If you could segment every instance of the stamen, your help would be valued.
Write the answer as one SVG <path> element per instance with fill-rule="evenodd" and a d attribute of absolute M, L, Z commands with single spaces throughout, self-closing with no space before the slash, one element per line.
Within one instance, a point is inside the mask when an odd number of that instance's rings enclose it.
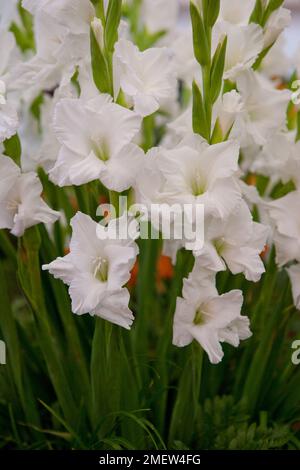
<path fill-rule="evenodd" d="M 94 272 L 94 274 L 95 278 L 99 280 L 101 282 L 107 282 L 108 276 L 108 261 L 104 258 L 99 257 L 96 261 Z"/>

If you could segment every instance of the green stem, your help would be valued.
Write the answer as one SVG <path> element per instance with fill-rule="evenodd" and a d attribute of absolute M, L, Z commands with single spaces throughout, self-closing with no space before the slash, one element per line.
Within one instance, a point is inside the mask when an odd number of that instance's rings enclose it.
<path fill-rule="evenodd" d="M 153 304 L 156 293 L 156 265 L 160 244 L 160 240 L 147 239 L 143 240 L 141 238 L 140 243 L 139 270 L 137 290 L 138 302 L 137 316 L 133 330 L 135 353 L 139 367 L 140 377 L 144 377 L 144 382 L 148 380 L 149 371 L 147 366 L 149 349 L 149 333 L 151 329 L 151 319 Z"/>
<path fill-rule="evenodd" d="M 166 431 L 166 412 L 169 388 L 170 374 L 171 351 L 173 324 L 173 318 L 176 306 L 177 297 L 181 294 L 183 279 L 187 263 L 187 253 L 180 251 L 177 253 L 177 258 L 174 277 L 172 283 L 169 296 L 169 307 L 167 315 L 165 319 L 165 325 L 159 340 L 157 351 L 157 358 L 158 358 L 156 367 L 159 375 L 159 387 L 162 391 L 157 401 L 156 408 L 157 409 L 156 413 L 157 417 L 156 419 L 159 432 L 163 435 Z"/>
<path fill-rule="evenodd" d="M 8 293 L 7 279 L 3 264 L 0 260 L 0 283 L 1 303 L 2 307 L 0 311 L 0 325 L 4 340 L 7 346 L 8 356 L 7 366 L 12 374 L 14 382 L 24 415 L 29 423 L 33 425 L 40 426 L 40 419 L 37 407 L 37 401 L 32 390 L 32 384 L 30 374 L 27 367 L 26 358 L 23 353 L 16 322 L 14 318 Z M 41 439 L 37 432 L 33 431 L 33 437 Z M 17 404 L 14 400 L 11 404 L 12 408 L 16 408 Z M 12 400 L 12 395 L 7 399 Z"/>
<path fill-rule="evenodd" d="M 88 193 L 85 187 L 86 186 L 74 186 L 74 189 L 77 200 L 78 206 L 81 212 L 86 213 L 84 214 L 89 214 L 89 208 Z"/>
<path fill-rule="evenodd" d="M 211 133 L 212 113 L 211 90 L 211 59 L 207 65 L 202 66 L 203 88 L 204 103 L 206 112 L 207 121 L 209 132 L 209 139 L 210 141 Z M 208 26 L 206 29 L 207 39 L 209 50 L 209 57 L 211 57 L 211 44 L 212 40 L 211 38 L 212 32 L 212 28 Z"/>
<path fill-rule="evenodd" d="M 91 364 L 91 394 L 94 432 L 103 437 L 108 432 L 110 432 L 117 417 L 113 414 L 120 410 L 121 388 L 121 372 L 122 367 L 120 349 L 120 328 L 98 317 L 95 320 L 95 327 L 92 345 Z"/>
<path fill-rule="evenodd" d="M 180 378 L 178 390 L 171 420 L 169 438 L 169 445 L 172 446 L 176 440 L 187 443 L 191 442 L 195 429 L 195 425 L 200 416 L 200 392 L 202 376 L 203 355 L 203 350 L 199 344 L 195 342 L 190 346 L 189 350 L 190 354 L 188 360 L 187 360 Z"/>
<path fill-rule="evenodd" d="M 43 288 L 41 280 L 39 257 L 39 251 L 41 242 L 37 226 L 25 231 L 25 235 L 19 241 L 18 272 L 21 285 L 24 292 L 32 308 L 38 328 L 40 347 L 47 365 L 50 377 L 58 399 L 66 419 L 76 427 L 78 408 L 75 402 L 73 394 L 70 389 L 70 385 L 67 379 L 65 368 L 63 355 L 57 337 L 47 310 L 43 294 Z"/>

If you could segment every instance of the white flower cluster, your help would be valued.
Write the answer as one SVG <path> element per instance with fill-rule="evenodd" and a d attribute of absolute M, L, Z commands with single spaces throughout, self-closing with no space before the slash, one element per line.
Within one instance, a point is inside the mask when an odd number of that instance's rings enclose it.
<path fill-rule="evenodd" d="M 29 12 L 33 17 L 34 47 L 19 49 L 13 32 L 23 32 L 24 26 L 13 1 L 0 3 L 0 138 L 5 154 L 7 141 L 18 132 L 22 146 L 21 169 L 7 156 L 0 156 L 0 228 L 8 228 L 15 236 L 22 236 L 25 229 L 35 224 L 54 222 L 60 216 L 41 199 L 42 187 L 36 173 L 41 166 L 52 183 L 60 187 L 83 185 L 98 180 L 107 190 L 119 193 L 132 188 L 136 202 L 146 204 L 188 204 L 194 207 L 203 203 L 205 214 L 205 236 L 203 248 L 194 248 L 195 265 L 184 284 L 175 312 L 173 343 L 182 347 L 196 339 L 206 351 L 212 363 L 222 360 L 222 341 L 235 346 L 251 335 L 248 317 L 240 315 L 244 296 L 236 289 L 220 296 L 215 286 L 216 273 L 227 269 L 234 274 L 243 273 L 247 280 L 257 282 L 265 270 L 261 255 L 268 237 L 275 242 L 278 266 L 298 261 L 288 269 L 293 285 L 295 304 L 300 308 L 300 151 L 296 126 L 288 125 L 287 114 L 291 93 L 286 85 L 293 70 L 284 53 L 281 33 L 290 22 L 290 12 L 282 6 L 283 1 L 265 0 L 193 0 L 190 5 L 192 20 L 184 28 L 180 19 L 182 4 L 181 0 L 161 0 L 123 1 L 124 16 L 120 21 L 119 1 L 63 0 L 22 0 L 23 14 Z M 133 321 L 126 284 L 138 254 L 138 226 L 133 240 L 105 240 L 97 235 L 98 224 L 89 215 L 78 212 L 71 222 L 73 231 L 69 254 L 42 267 L 68 285 L 74 313 L 96 315 L 129 329 Z M 188 247 L 187 240 L 164 241 L 164 252 L 176 260 L 177 251 Z M 268 178 L 268 186 L 264 193 L 247 184 L 249 173 Z M 164 129 L 163 138 L 145 145 L 143 132 L 148 124 L 156 137 L 155 129 Z M 293 189 L 282 197 L 274 197 L 275 188 L 284 189 L 288 183 Z M 32 112 L 36 97 L 41 97 L 38 117 Z M 118 222 L 113 219 L 105 230 L 110 230 Z M 259 217 L 254 220 L 251 212 L 254 206 Z"/>

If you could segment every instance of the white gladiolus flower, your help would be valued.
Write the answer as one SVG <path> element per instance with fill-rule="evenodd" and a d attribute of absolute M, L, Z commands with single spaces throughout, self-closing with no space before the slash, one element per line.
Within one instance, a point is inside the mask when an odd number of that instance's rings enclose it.
<path fill-rule="evenodd" d="M 124 233 L 127 217 L 111 220 L 106 227 L 79 211 L 70 223 L 73 229 L 69 254 L 42 267 L 68 285 L 74 314 L 91 313 L 129 330 L 134 319 L 129 307 L 130 296 L 126 286 L 138 254 L 137 237 L 146 238 L 144 228 L 151 226 L 151 237 L 163 239 L 163 253 L 170 256 L 176 268 L 175 285 L 182 263 L 189 262 L 185 252 L 190 251 L 195 266 L 185 280 L 175 313 L 173 344 L 182 347 L 196 339 L 206 351 L 211 362 L 218 363 L 223 357 L 221 342 L 237 345 L 251 335 L 248 318 L 241 315 L 243 296 L 239 289 L 222 295 L 218 293 L 219 272 L 228 270 L 230 275 L 243 274 L 248 281 L 258 282 L 265 270 L 262 253 L 266 244 L 275 246 L 278 267 L 285 266 L 290 277 L 295 305 L 300 309 L 300 163 L 299 94 L 295 58 L 287 57 L 281 33 L 290 21 L 290 12 L 272 0 L 192 0 L 191 19 L 185 18 L 190 0 L 101 0 L 0 0 L 0 229 L 9 229 L 15 236 L 22 236 L 27 228 L 39 223 L 52 224 L 60 217 L 61 234 L 56 223 L 53 241 L 61 251 L 69 238 L 67 223 L 76 204 L 88 211 L 104 201 L 116 202 L 117 194 L 126 193 L 130 216 L 141 220 L 141 234 L 137 233 L 138 223 L 133 219 L 134 236 L 115 236 L 117 228 Z M 61 212 L 53 211 L 41 197 L 43 189 L 36 172 L 41 166 L 52 182 L 44 188 Z M 153 268 L 157 260 L 150 249 L 139 266 L 139 276 L 144 276 L 149 258 L 153 256 Z M 102 183 L 80 188 L 90 193 L 87 202 L 73 186 L 87 185 L 93 181 Z M 101 205 L 104 219 L 112 210 Z M 226 51 L 220 47 L 227 37 Z M 252 297 L 246 285 L 247 300 Z M 94 47 L 93 37 L 101 50 Z M 273 264 L 273 248 L 269 260 Z M 20 169 L 13 160 L 20 160 Z M 159 282 L 159 294 L 164 286 Z"/>
<path fill-rule="evenodd" d="M 234 25 L 246 25 L 249 23 L 249 19 L 255 5 L 255 0 L 221 0 L 220 7 L 220 18 L 225 21 Z"/>
<path fill-rule="evenodd" d="M 225 93 L 219 98 L 215 104 L 213 111 L 213 119 L 215 122 L 218 118 L 222 133 L 225 137 L 231 129 L 237 117 L 243 110 L 243 104 L 241 95 L 233 89 L 232 91 Z"/>
<path fill-rule="evenodd" d="M 19 89 L 25 89 L 30 86 L 29 90 L 46 89 L 50 89 L 56 86 L 59 82 L 64 71 L 71 65 L 77 65 L 81 60 L 89 55 L 90 41 L 89 37 L 90 23 L 95 15 L 95 10 L 90 0 L 23 0 L 23 6 L 34 15 L 34 22 L 36 46 L 37 52 L 33 57 L 16 68 L 14 75 L 14 88 Z"/>
<path fill-rule="evenodd" d="M 286 119 L 286 111 L 288 103 L 291 97 L 291 93 L 287 90 L 275 90 L 271 83 L 257 73 L 251 70 L 244 72 L 237 77 L 237 89 L 242 97 L 243 105 L 243 110 L 238 116 L 234 127 L 232 136 L 238 139 L 243 146 L 255 143 L 259 145 L 263 145 L 271 135 L 284 127 Z"/>
<path fill-rule="evenodd" d="M 105 45 L 104 44 L 104 30 L 102 22 L 99 18 L 95 17 L 92 21 L 91 23 L 91 27 L 95 36 L 95 38 L 101 50 L 103 50 Z"/>
<path fill-rule="evenodd" d="M 255 152 L 253 162 L 251 165 L 251 171 L 270 177 L 275 182 L 280 180 L 285 183 L 292 180 L 298 188 L 299 187 L 300 181 L 300 142 L 295 142 L 295 132 L 285 132 L 287 131 L 277 133 L 270 138 L 263 147 Z"/>
<path fill-rule="evenodd" d="M 287 263 L 295 260 L 300 261 L 300 214 L 299 210 L 300 198 L 300 191 L 294 191 L 281 198 L 273 201 L 267 204 L 268 212 L 272 221 L 275 223 L 275 229 L 274 240 L 276 248 L 276 258 L 280 267 Z"/>
<path fill-rule="evenodd" d="M 300 310 L 300 264 L 296 264 L 286 269 L 288 273 L 291 282 L 292 288 L 293 299 L 295 307 L 299 310 Z"/>
<path fill-rule="evenodd" d="M 222 360 L 223 354 L 220 342 L 226 342 L 236 347 L 238 346 L 241 340 L 246 339 L 252 335 L 249 329 L 249 319 L 240 313 L 243 301 L 243 296 L 241 290 L 233 290 L 223 295 L 219 295 L 215 286 L 215 282 L 214 275 L 203 269 L 199 260 L 196 260 L 194 268 L 188 279 L 184 279 L 183 298 L 178 298 L 175 312 L 173 330 L 173 344 L 180 347 L 183 347 L 189 344 L 195 339 L 203 348 L 207 352 L 210 362 L 216 364 Z"/>
<path fill-rule="evenodd" d="M 240 191 L 234 177 L 238 167 L 239 146 L 236 142 L 230 141 L 208 146 L 199 136 L 193 135 L 193 141 L 183 142 L 176 148 L 169 150 L 163 148 L 155 149 L 148 154 L 144 171 L 137 182 L 142 201 L 147 201 L 171 204 L 204 204 L 205 215 L 212 215 L 223 218 L 227 217 L 240 200 L 241 196 Z"/>
<path fill-rule="evenodd" d="M 115 77 L 115 96 L 117 96 L 121 87 L 128 101 L 134 106 L 134 110 L 142 116 L 150 115 L 176 97 L 176 82 L 174 72 L 174 65 L 170 51 L 166 48 L 151 48 L 142 52 L 131 42 L 121 38 L 115 45 L 114 61 Z"/>
<path fill-rule="evenodd" d="M 54 211 L 50 209 L 40 196 L 43 189 L 41 184 L 36 174 L 32 172 L 22 174 L 18 166 L 9 158 L 4 156 L 0 156 L 0 172 L 1 176 L 0 189 L 0 229 L 5 228 L 10 229 L 11 233 L 19 237 L 24 234 L 25 229 L 42 222 L 43 223 L 54 223 L 60 216 L 59 212 Z"/>
<path fill-rule="evenodd" d="M 280 85 L 281 81 L 281 77 L 285 77 L 289 71 L 293 69 L 293 57 L 287 56 L 286 51 L 288 46 L 287 42 L 287 38 L 282 33 L 279 37 L 268 53 L 265 57 L 261 65 L 260 70 L 266 77 L 272 78 L 277 77 L 277 81 Z"/>
<path fill-rule="evenodd" d="M 19 124 L 18 115 L 14 104 L 9 96 L 11 77 L 10 73 L 15 61 L 15 57 L 16 45 L 14 37 L 11 32 L 1 31 L 0 36 L 1 51 L 0 52 L 0 142 L 10 138 L 16 133 Z"/>
<path fill-rule="evenodd" d="M 198 82 L 202 81 L 201 72 L 198 62 L 196 60 L 194 54 L 193 45 L 192 28 L 188 27 L 187 29 L 175 31 L 174 33 L 174 37 L 171 38 L 169 47 L 172 49 L 174 56 L 174 62 L 176 66 L 176 70 L 178 78 L 184 81 L 185 84 L 190 88 L 192 87 L 192 83 L 194 79 Z"/>
<path fill-rule="evenodd" d="M 264 46 L 265 48 L 270 46 L 274 43 L 285 28 L 290 24 L 291 20 L 291 13 L 288 9 L 281 7 L 273 12 L 270 16 L 268 20 L 264 29 Z"/>
<path fill-rule="evenodd" d="M 206 268 L 216 272 L 222 270 L 226 270 L 226 265 L 233 274 L 237 274 L 243 272 L 246 278 L 250 281 L 257 282 L 265 271 L 264 265 L 259 255 L 264 249 L 269 228 L 259 223 L 253 222 L 251 213 L 246 203 L 242 201 L 236 209 L 224 221 L 217 219 L 206 220 L 206 231 L 205 244 L 202 250 L 195 253 Z"/>
<path fill-rule="evenodd" d="M 56 277 L 60 279 L 69 286 L 69 292 L 72 302 L 72 312 L 79 315 L 87 313 L 98 316 L 123 327 L 129 329 L 134 318 L 128 307 L 129 297 L 128 290 L 123 287 L 128 281 L 139 249 L 133 240 L 100 239 L 96 232 L 100 230 L 105 231 L 105 228 L 93 221 L 88 215 L 78 212 L 71 222 L 73 232 L 70 244 L 70 253 L 62 258 L 58 258 L 49 264 L 42 267 Z M 108 226 L 108 230 L 113 230 L 117 221 L 113 219 Z M 119 221 L 122 226 L 122 217 Z"/>
<path fill-rule="evenodd" d="M 49 174 L 52 181 L 60 186 L 64 186 L 72 184 L 79 185 L 98 179 L 109 189 L 121 192 L 133 185 L 136 176 L 143 163 L 144 152 L 136 145 L 131 142 L 140 130 L 141 118 L 133 112 L 116 104 L 112 103 L 109 95 L 101 94 L 96 98 L 86 102 L 80 99 L 63 99 L 57 105 L 54 120 L 54 131 L 61 146 L 56 164 Z"/>
<path fill-rule="evenodd" d="M 89 22 L 91 15 L 94 11 L 92 4 L 87 0 L 22 0 L 22 6 L 34 15 L 41 11 L 47 12 L 45 13 L 56 18 L 62 23 L 67 23 L 67 16 L 74 26 L 77 25 L 81 33 L 85 28 L 82 21 Z"/>
<path fill-rule="evenodd" d="M 0 79 L 0 143 L 7 139 L 13 136 L 16 132 L 19 124 L 17 112 L 16 113 L 15 107 L 6 102 L 6 86 L 4 82 Z"/>
<path fill-rule="evenodd" d="M 70 81 L 74 73 L 74 69 L 72 67 L 62 78 L 60 85 L 54 92 L 53 96 L 44 96 L 43 102 L 40 108 L 40 119 L 42 131 L 41 140 L 36 160 L 37 160 L 36 164 L 40 166 L 49 174 L 50 170 L 52 170 L 56 163 L 60 148 L 60 144 L 55 134 L 53 119 L 57 103 L 62 99 L 71 98 L 77 98 L 77 91 Z"/>
<path fill-rule="evenodd" d="M 189 105 L 176 119 L 170 122 L 167 126 L 168 132 L 163 142 L 164 146 L 169 148 L 173 148 L 181 142 L 185 138 L 189 135 L 193 134 L 192 123 L 192 105 Z"/>
<path fill-rule="evenodd" d="M 170 30 L 175 27 L 178 19 L 179 9 L 179 4 L 177 0 L 143 0 L 142 4 L 141 13 L 142 20 L 147 30 L 150 34 L 154 34 L 158 32 Z"/>
<path fill-rule="evenodd" d="M 227 44 L 224 77 L 226 79 L 235 80 L 239 73 L 250 68 L 254 63 L 259 54 L 263 48 L 263 32 L 261 27 L 253 23 L 246 26 L 239 27 L 225 23 L 219 23 L 217 26 L 218 41 L 225 33 L 227 36 Z"/>

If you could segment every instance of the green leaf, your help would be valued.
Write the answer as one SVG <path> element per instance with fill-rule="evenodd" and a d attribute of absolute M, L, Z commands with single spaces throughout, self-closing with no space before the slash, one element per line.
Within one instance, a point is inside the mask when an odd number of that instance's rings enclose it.
<path fill-rule="evenodd" d="M 211 144 L 214 144 L 219 143 L 223 141 L 223 136 L 222 129 L 220 125 L 219 118 L 217 118 L 212 135 L 211 140 Z"/>
<path fill-rule="evenodd" d="M 153 47 L 156 42 L 164 36 L 166 35 L 166 30 L 161 30 L 157 32 L 152 34 L 148 32 L 146 28 L 144 28 L 135 34 L 135 40 L 136 44 L 140 50 L 141 51 L 143 51 L 151 47 Z"/>
<path fill-rule="evenodd" d="M 197 6 L 198 4 L 201 10 L 202 7 L 203 16 L 205 20 L 206 20 L 209 7 L 210 0 L 190 0 Z"/>
<path fill-rule="evenodd" d="M 108 52 L 113 52 L 115 43 L 118 38 L 118 29 L 120 22 L 121 18 L 122 4 L 122 0 L 110 0 L 107 10 L 105 30 L 105 45 Z"/>
<path fill-rule="evenodd" d="M 31 13 L 22 6 L 21 2 L 19 2 L 18 7 L 18 12 L 23 26 L 27 33 L 34 42 L 33 22 L 33 17 Z"/>
<path fill-rule="evenodd" d="M 222 43 L 219 44 L 213 58 L 212 66 L 211 71 L 211 99 L 214 104 L 220 93 L 223 81 L 223 76 L 225 64 L 226 51 L 227 45 L 227 37 L 225 37 Z"/>
<path fill-rule="evenodd" d="M 90 31 L 91 53 L 92 68 L 93 78 L 96 86 L 101 93 L 112 93 L 107 65 L 107 63 L 102 51 L 96 39 L 94 32 L 91 27 Z"/>
<path fill-rule="evenodd" d="M 205 108 L 201 92 L 196 82 L 194 80 L 192 90 L 193 88 L 193 109 L 192 113 L 193 127 L 194 132 L 202 136 L 208 141 L 210 137 Z"/>
<path fill-rule="evenodd" d="M 10 139 L 6 139 L 3 143 L 4 147 L 4 154 L 10 157 L 19 165 L 20 165 L 21 151 L 21 143 L 18 134 L 13 135 Z"/>
<path fill-rule="evenodd" d="M 192 24 L 193 34 L 193 43 L 195 56 L 200 65 L 208 65 L 210 62 L 210 52 L 208 40 L 207 35 L 203 21 L 203 20 L 199 11 L 195 4 L 191 2 L 190 5 L 190 12 Z"/>
<path fill-rule="evenodd" d="M 103 0 L 91 0 L 95 8 L 96 14 L 97 17 L 101 19 L 104 28 L 105 24 L 105 12 Z"/>
<path fill-rule="evenodd" d="M 209 0 L 209 4 L 208 7 L 206 21 L 207 19 L 207 24 L 212 27 L 216 22 L 218 18 L 220 10 L 220 0 Z"/>
<path fill-rule="evenodd" d="M 202 376 L 203 350 L 199 344 L 193 341 L 189 349 L 190 356 L 188 357 L 186 361 L 180 377 L 176 399 L 172 412 L 169 436 L 169 444 L 177 440 L 181 440 L 190 443 L 195 431 L 195 425 L 199 418 L 199 413 L 200 409 L 199 405 L 200 397 L 200 389 Z"/>
<path fill-rule="evenodd" d="M 260 66 L 262 62 L 268 53 L 271 49 L 273 47 L 274 43 L 271 44 L 271 45 L 267 47 L 263 50 L 261 52 L 258 56 L 255 62 L 252 67 L 254 69 L 252 70 L 257 70 Z"/>
<path fill-rule="evenodd" d="M 166 447 L 162 438 L 157 430 L 153 424 L 148 420 L 144 418 L 140 418 L 136 416 L 133 412 L 119 411 L 118 415 L 130 418 L 131 419 L 146 432 L 154 447 L 157 451 L 159 449 L 166 450 Z"/>
<path fill-rule="evenodd" d="M 224 94 L 234 90 L 236 90 L 236 83 L 229 81 L 231 80 L 226 79 L 225 81 L 224 79 L 223 94 Z"/>
<path fill-rule="evenodd" d="M 44 101 L 44 96 L 42 92 L 33 100 L 33 101 L 30 107 L 30 111 L 31 113 L 38 122 L 40 122 L 41 114 L 41 106 L 43 105 Z"/>
<path fill-rule="evenodd" d="M 275 11 L 277 9 L 281 7 L 284 2 L 284 0 L 270 0 L 269 3 L 268 7 L 271 11 Z"/>
<path fill-rule="evenodd" d="M 78 79 L 79 75 L 79 70 L 77 66 L 76 69 L 72 77 L 71 78 L 71 82 L 73 85 L 77 93 L 78 97 L 80 97 L 81 91 L 81 89 L 80 84 Z"/>
<path fill-rule="evenodd" d="M 249 22 L 250 23 L 252 23 L 261 24 L 262 20 L 263 12 L 263 6 L 261 0 L 256 0 L 255 6 L 250 17 Z"/>
<path fill-rule="evenodd" d="M 10 31 L 14 34 L 17 44 L 23 53 L 28 50 L 35 50 L 35 41 L 34 37 L 32 15 L 28 11 L 23 8 L 20 0 L 17 7 L 19 15 L 21 21 L 16 21 L 18 22 L 13 21 L 10 27 Z"/>
<path fill-rule="evenodd" d="M 4 269 L 4 263 L 0 261 L 0 284 L 1 302 L 0 323 L 1 331 L 3 331 L 5 341 L 7 345 L 8 355 L 8 366 L 11 370 L 11 372 L 25 416 L 28 421 L 36 425 L 40 425 L 40 418 L 38 412 L 36 399 L 32 390 L 32 382 L 27 367 L 25 367 L 25 359 L 20 342 L 18 328 L 13 316 L 11 300 L 8 294 L 9 290 L 7 280 L 7 274 Z M 13 406 L 17 405 L 15 402 Z"/>
<path fill-rule="evenodd" d="M 121 390 L 121 368 L 120 345 L 120 328 L 100 318 L 96 318 L 95 327 L 92 345 L 91 360 L 91 387 L 92 391 L 91 396 L 92 402 L 93 424 L 95 429 L 100 428 L 100 438 L 104 437 L 113 428 L 115 421 L 113 414 L 120 410 Z"/>
<path fill-rule="evenodd" d="M 265 26 L 272 13 L 276 10 L 280 8 L 284 1 L 285 0 L 270 0 L 268 5 L 263 15 L 262 22 L 262 26 Z"/>
<path fill-rule="evenodd" d="M 49 312 L 48 305 L 46 306 L 43 286 L 41 276 L 39 256 L 41 241 L 40 235 L 37 227 L 28 228 L 23 237 L 19 239 L 18 264 L 18 275 L 21 287 L 33 311 L 39 335 L 40 346 L 47 366 L 48 372 L 62 410 L 67 421 L 76 425 L 78 408 L 74 399 L 76 391 L 70 389 L 70 385 L 67 378 L 65 358 L 63 355 L 62 346 L 59 342 L 57 331 L 53 324 L 53 319 Z"/>

